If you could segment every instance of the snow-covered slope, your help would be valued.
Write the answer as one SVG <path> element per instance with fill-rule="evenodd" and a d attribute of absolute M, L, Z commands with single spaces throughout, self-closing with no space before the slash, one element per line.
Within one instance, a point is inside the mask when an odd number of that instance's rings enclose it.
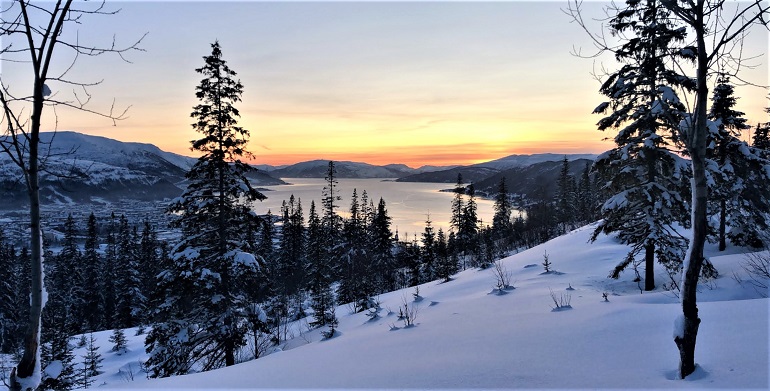
<path fill-rule="evenodd" d="M 108 352 L 107 333 L 97 335 L 105 357 L 104 372 L 96 382 L 106 388 L 179 389 L 336 388 L 465 388 L 537 389 L 600 388 L 768 389 L 768 299 L 761 297 L 749 284 L 740 285 L 732 278 L 733 272 L 740 274 L 743 255 L 733 248 L 733 254 L 719 255 L 710 248 L 708 254 L 723 276 L 699 290 L 700 314 L 702 320 L 696 353 L 697 371 L 685 381 L 676 379 L 678 353 L 672 338 L 673 322 L 680 310 L 676 293 L 661 290 L 641 294 L 629 271 L 619 280 L 606 279 L 609 271 L 627 253 L 627 247 L 604 235 L 592 244 L 587 243 L 593 227 L 586 227 L 505 259 L 502 263 L 510 273 L 515 288 L 502 295 L 495 293 L 493 270 L 466 270 L 447 283 L 432 282 L 419 286 L 420 301 L 415 303 L 412 288 L 379 296 L 383 310 L 374 322 L 363 314 L 350 314 L 347 305 L 337 308 L 340 335 L 328 340 L 321 340 L 320 331 L 298 327 L 294 340 L 266 357 L 210 372 L 164 379 L 146 380 L 138 363 L 144 359 L 142 336 L 131 338 L 130 352 L 121 356 Z M 395 315 L 404 302 L 418 309 L 415 327 L 406 327 Z M 554 312 L 551 292 L 559 300 L 568 300 L 572 309 Z M 544 274 L 541 264 L 546 250 L 555 273 Z M 664 272 L 657 275 L 658 285 L 667 281 Z M 132 381 L 125 373 L 130 367 L 135 373 Z M 608 293 L 608 303 L 601 294 Z"/>

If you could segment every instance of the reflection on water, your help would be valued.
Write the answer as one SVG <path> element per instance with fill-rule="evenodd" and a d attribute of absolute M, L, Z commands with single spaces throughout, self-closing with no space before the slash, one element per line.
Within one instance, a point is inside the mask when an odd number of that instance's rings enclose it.
<path fill-rule="evenodd" d="M 347 216 L 350 207 L 352 191 L 356 188 L 360 199 L 362 192 L 366 190 L 369 198 L 376 205 L 381 197 L 385 200 L 389 215 L 392 219 L 392 230 L 398 229 L 402 239 L 423 231 L 428 213 L 436 230 L 440 227 L 448 232 L 451 215 L 451 200 L 454 194 L 438 190 L 452 188 L 453 184 L 396 182 L 379 179 L 339 179 L 339 195 L 342 199 L 339 203 L 338 213 L 343 216 Z M 315 203 L 320 215 L 322 192 L 326 180 L 315 178 L 281 178 L 292 185 L 267 186 L 271 191 L 264 192 L 268 199 L 254 206 L 258 214 L 266 213 L 268 209 L 274 214 L 279 214 L 282 201 L 287 200 L 291 194 L 302 201 L 303 210 L 306 221 L 312 199 Z M 479 218 L 486 224 L 491 225 L 493 213 L 493 201 L 477 199 Z"/>

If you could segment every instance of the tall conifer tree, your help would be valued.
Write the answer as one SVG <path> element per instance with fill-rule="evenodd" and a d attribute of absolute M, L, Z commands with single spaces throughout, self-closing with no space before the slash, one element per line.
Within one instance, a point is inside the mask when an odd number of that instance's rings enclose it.
<path fill-rule="evenodd" d="M 627 0 L 625 9 L 619 9 L 609 22 L 613 33 L 627 38 L 616 52 L 616 58 L 622 65 L 618 71 L 610 75 L 601 87 L 601 92 L 610 99 L 597 107 L 594 113 L 609 113 L 597 123 L 600 130 L 619 129 L 614 139 L 616 147 L 597 158 L 596 167 L 610 179 L 603 189 L 608 197 L 602 208 L 603 219 L 594 232 L 593 240 L 601 233 L 618 232 L 621 240 L 633 246 L 626 258 L 610 274 L 615 278 L 629 265 L 634 264 L 636 255 L 644 249 L 645 290 L 655 289 L 654 272 L 655 258 L 672 270 L 679 269 L 687 241 L 673 228 L 676 223 L 687 224 L 688 206 L 686 164 L 671 151 L 678 141 L 678 126 L 684 118 L 685 109 L 673 88 L 694 88 L 694 81 L 673 71 L 670 62 L 676 58 L 692 58 L 692 50 L 677 50 L 673 46 L 683 43 L 687 30 L 677 28 L 671 24 L 670 12 L 657 0 Z"/>
<path fill-rule="evenodd" d="M 183 237 L 173 250 L 173 263 L 170 270 L 163 272 L 161 284 L 168 296 L 165 304 L 159 308 L 165 321 L 155 325 L 146 342 L 152 376 L 158 377 L 186 373 L 197 363 L 202 370 L 234 365 L 236 352 L 244 343 L 248 325 L 241 321 L 240 313 L 246 307 L 245 296 L 247 285 L 256 283 L 259 266 L 247 239 L 248 232 L 256 226 L 258 218 L 250 206 L 252 202 L 267 198 L 252 186 L 245 176 L 252 168 L 239 159 L 250 155 L 245 148 L 250 132 L 236 124 L 240 113 L 234 105 L 242 100 L 243 86 L 235 77 L 236 73 L 225 63 L 219 42 L 211 44 L 212 53 L 204 57 L 205 65 L 195 70 L 204 77 L 196 88 L 196 96 L 200 102 L 192 111 L 193 128 L 204 136 L 192 142 L 192 149 L 203 154 L 186 175 L 189 185 L 183 194 L 168 207 L 169 212 L 180 215 L 173 225 L 182 229 Z"/>

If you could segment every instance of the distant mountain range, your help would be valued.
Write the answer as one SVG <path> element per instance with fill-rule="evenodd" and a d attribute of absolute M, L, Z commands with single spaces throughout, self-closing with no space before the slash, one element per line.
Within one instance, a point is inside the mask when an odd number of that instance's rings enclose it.
<path fill-rule="evenodd" d="M 366 163 L 346 161 L 335 161 L 335 167 L 338 178 L 398 178 L 410 175 L 439 170 L 444 170 L 450 167 L 424 166 L 415 170 L 403 164 L 391 164 L 379 166 Z M 282 178 L 325 178 L 328 170 L 328 160 L 312 160 L 278 168 L 267 171 L 271 176 Z"/>
<path fill-rule="evenodd" d="M 74 132 L 63 131 L 41 133 L 42 154 L 48 155 L 41 178 L 41 196 L 44 203 L 83 203 L 125 200 L 156 201 L 179 196 L 186 185 L 185 174 L 197 159 L 164 151 L 151 144 L 119 141 L 103 137 L 86 135 Z M 501 175 L 505 175 L 512 192 L 522 190 L 521 195 L 532 191 L 523 191 L 525 187 L 545 186 L 554 180 L 549 173 L 565 155 L 556 154 L 537 154 L 533 155 L 512 155 L 489 162 L 467 166 L 425 166 L 415 169 L 402 164 L 375 165 L 359 162 L 335 161 L 338 178 L 394 178 L 403 182 L 428 182 L 455 183 L 458 173 L 462 173 L 465 183 L 475 183 L 478 190 L 493 188 Z M 258 170 L 248 176 L 254 186 L 266 186 L 286 184 L 281 178 L 325 178 L 329 160 L 314 160 L 285 166 L 254 165 Z M 26 190 L 19 170 L 6 155 L 0 154 L 0 208 L 5 209 L 16 208 L 27 203 Z M 577 171 L 594 159 L 596 154 L 566 155 Z"/>
<path fill-rule="evenodd" d="M 561 154 L 543 153 L 545 154 L 521 155 L 512 155 L 499 159 L 488 162 L 467 166 L 456 167 L 444 170 L 439 170 L 411 175 L 399 178 L 397 181 L 402 182 L 426 182 L 449 183 L 456 183 L 458 174 L 462 174 L 464 183 L 474 183 L 477 189 L 481 189 L 478 184 L 490 177 L 495 177 L 499 178 L 498 174 L 512 170 L 526 171 L 522 168 L 533 167 L 533 166 L 542 167 L 550 166 L 545 163 L 561 162 L 566 155 L 569 162 L 580 161 L 593 161 L 597 155 L 593 154 Z"/>

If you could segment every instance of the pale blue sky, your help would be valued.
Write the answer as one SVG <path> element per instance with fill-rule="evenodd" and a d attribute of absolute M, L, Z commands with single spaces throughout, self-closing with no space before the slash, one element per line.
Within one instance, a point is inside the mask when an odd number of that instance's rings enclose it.
<path fill-rule="evenodd" d="M 88 17 L 78 29 L 83 41 L 109 43 L 114 32 L 120 44 L 149 33 L 142 45 L 146 52 L 130 54 L 131 65 L 110 58 L 80 58 L 74 77 L 82 81 L 105 80 L 94 92 L 93 108 L 108 108 L 114 96 L 118 106 L 132 105 L 129 118 L 114 128 L 101 119 L 59 111 L 59 127 L 129 141 L 149 141 L 167 150 L 185 153 L 196 134 L 191 130 L 189 114 L 196 102 L 193 89 L 201 79 L 194 69 L 201 66 L 213 40 L 220 40 L 225 58 L 246 87 L 240 107 L 243 125 L 252 131 L 251 151 L 268 163 L 290 163 L 314 157 L 371 161 L 444 164 L 488 160 L 514 153 L 549 152 L 599 152 L 611 146 L 599 140 L 608 135 L 594 129 L 599 117 L 589 113 L 603 98 L 596 92 L 600 84 L 590 76 L 594 62 L 571 55 L 572 46 L 591 47 L 585 33 L 561 11 L 567 1 L 527 2 L 150 2 L 108 2 L 108 7 L 123 9 L 116 16 Z M 761 89 L 752 89 L 740 103 L 752 123 L 763 120 L 761 110 L 767 103 Z M 754 81 L 767 84 L 766 57 L 762 57 Z M 760 31 L 752 50 L 766 51 L 767 41 Z M 585 3 L 587 15 L 597 15 L 601 3 Z"/>

